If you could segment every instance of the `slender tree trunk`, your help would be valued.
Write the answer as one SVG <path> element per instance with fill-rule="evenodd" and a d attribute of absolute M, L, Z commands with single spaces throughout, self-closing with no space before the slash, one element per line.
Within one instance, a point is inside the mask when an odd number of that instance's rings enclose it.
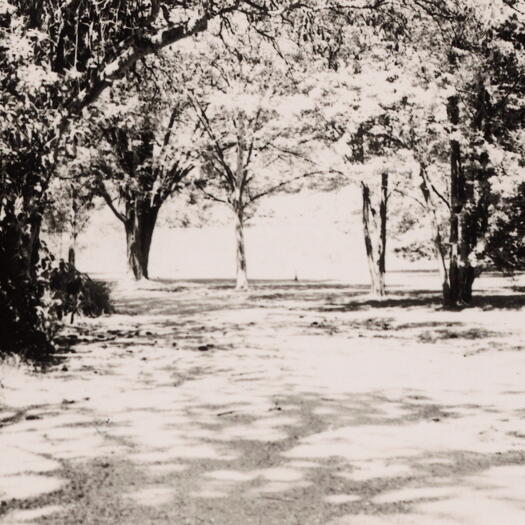
<path fill-rule="evenodd" d="M 244 290 L 248 289 L 247 267 L 245 250 L 244 229 L 244 218 L 242 210 L 235 210 L 234 212 L 236 221 L 235 222 L 236 244 L 236 290 Z"/>
<path fill-rule="evenodd" d="M 133 213 L 129 214 L 125 226 L 127 246 L 127 254 L 128 268 L 130 272 L 137 281 L 143 279 L 149 279 L 149 256 L 152 238 L 158 214 L 158 208 L 153 208 L 141 203 L 138 205 L 134 206 Z"/>
<path fill-rule="evenodd" d="M 246 114 L 241 110 L 237 116 L 237 163 L 235 173 L 235 181 L 232 194 L 230 200 L 235 217 L 236 247 L 236 290 L 248 290 L 247 268 L 244 235 L 244 192 L 246 188 L 247 167 L 245 155 L 246 153 Z"/>
<path fill-rule="evenodd" d="M 70 245 L 68 251 L 68 262 L 71 267 L 76 268 L 76 248 L 78 232 L 78 219 L 80 207 L 79 202 L 77 198 L 76 191 L 72 199 L 72 213 L 71 236 L 71 240 Z"/>
<path fill-rule="evenodd" d="M 467 200 L 464 170 L 462 164 L 461 146 L 457 139 L 451 139 L 450 144 L 450 215 L 449 219 L 450 231 L 449 242 L 450 246 L 449 261 L 449 289 L 443 298 L 444 306 L 448 308 L 454 308 L 462 304 L 471 302 L 472 297 L 472 285 L 474 281 L 475 272 L 469 261 L 470 249 L 468 236 L 465 205 Z M 449 97 L 447 109 L 450 123 L 455 128 L 459 125 L 460 121 L 458 96 Z"/>
<path fill-rule="evenodd" d="M 76 268 L 76 253 L 77 239 L 77 235 L 74 231 L 71 236 L 71 242 L 68 251 L 68 263 L 71 267 Z"/>
<path fill-rule="evenodd" d="M 446 249 L 441 231 L 437 214 L 437 209 L 431 191 L 425 168 L 422 164 L 420 169 L 420 173 L 422 180 L 420 187 L 423 195 L 427 210 L 430 215 L 433 237 L 434 251 L 438 264 L 442 285 L 442 290 L 443 298 L 450 297 L 450 284 L 446 253 Z"/>
<path fill-rule="evenodd" d="M 386 259 L 387 233 L 388 194 L 388 189 L 389 177 L 387 171 L 381 174 L 381 196 L 379 217 L 380 219 L 380 235 L 378 249 L 378 271 L 380 283 L 379 284 L 379 295 L 384 296 L 386 292 L 385 287 Z"/>
<path fill-rule="evenodd" d="M 379 225 L 377 225 L 376 212 L 372 206 L 369 186 L 362 181 L 362 214 L 363 230 L 368 266 L 371 282 L 371 292 L 373 296 L 379 297 L 383 297 L 385 293 L 386 248 L 387 240 L 387 214 L 388 192 L 388 173 L 382 174 L 381 194 L 381 198 L 379 214 Z"/>
<path fill-rule="evenodd" d="M 40 237 L 42 221 L 42 217 L 35 214 L 29 221 L 30 226 L 29 230 L 29 234 L 26 238 L 23 249 L 24 255 L 25 273 L 29 279 L 36 278 L 36 269 L 40 256 Z"/>
<path fill-rule="evenodd" d="M 149 258 L 153 234 L 158 214 L 158 210 L 151 210 L 152 211 L 144 216 L 143 215 L 142 237 L 142 241 L 143 253 L 142 262 L 144 270 L 144 276 L 149 279 Z"/>

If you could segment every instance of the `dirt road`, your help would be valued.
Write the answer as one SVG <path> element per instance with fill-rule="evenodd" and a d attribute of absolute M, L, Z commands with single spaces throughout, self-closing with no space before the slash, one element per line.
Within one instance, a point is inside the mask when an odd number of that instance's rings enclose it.
<path fill-rule="evenodd" d="M 437 294 L 400 287 L 384 302 L 369 301 L 361 289 L 330 284 L 258 283 L 250 293 L 238 295 L 220 283 L 152 283 L 140 289 L 116 289 L 118 314 L 102 320 L 81 321 L 71 335 L 74 352 L 44 377 L 5 367 L 0 378 L 0 523 L 84 524 L 349 525 L 516 525 L 525 523 L 525 325 L 523 292 L 504 289 L 488 280 L 482 283 L 488 296 L 476 309 L 453 313 L 439 311 Z"/>

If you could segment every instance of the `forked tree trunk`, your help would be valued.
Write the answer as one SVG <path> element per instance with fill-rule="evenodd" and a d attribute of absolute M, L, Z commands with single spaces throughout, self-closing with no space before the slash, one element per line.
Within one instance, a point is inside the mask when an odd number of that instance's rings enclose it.
<path fill-rule="evenodd" d="M 450 296 L 450 282 L 447 261 L 446 247 L 442 235 L 437 212 L 437 208 L 430 187 L 430 182 L 428 179 L 425 166 L 421 164 L 420 173 L 422 180 L 420 187 L 423 195 L 427 211 L 430 215 L 432 229 L 432 233 L 435 257 L 436 257 L 441 278 L 443 298 Z"/>
<path fill-rule="evenodd" d="M 362 181 L 362 213 L 363 229 L 367 260 L 371 283 L 371 295 L 378 297 L 382 297 L 386 294 L 385 285 L 386 259 L 387 231 L 388 181 L 388 173 L 383 173 L 381 179 L 381 198 L 379 212 L 379 217 L 376 217 L 377 213 L 374 209 L 371 202 L 370 191 L 369 186 Z"/>
<path fill-rule="evenodd" d="M 236 249 L 236 290 L 244 290 L 248 289 L 247 267 L 245 250 L 244 229 L 244 218 L 242 209 L 234 211 L 235 219 Z"/>
<path fill-rule="evenodd" d="M 143 206 L 136 206 L 134 211 L 128 218 L 125 224 L 127 247 L 127 255 L 128 269 L 136 280 L 149 279 L 149 256 L 152 238 L 158 214 L 158 208 L 154 208 L 142 205 Z"/>

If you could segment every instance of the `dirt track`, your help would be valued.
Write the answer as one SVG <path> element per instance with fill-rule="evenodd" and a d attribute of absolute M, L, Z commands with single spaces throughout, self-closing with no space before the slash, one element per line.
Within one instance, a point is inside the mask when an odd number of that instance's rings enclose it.
<path fill-rule="evenodd" d="M 32 377 L 21 371 L 3 372 L 0 411 L 0 523 L 97 524 L 142 524 L 146 523 L 240 525 L 517 525 L 525 522 L 525 412 L 524 295 L 485 279 L 486 298 L 473 310 L 453 313 L 437 311 L 437 294 L 399 288 L 389 300 L 379 303 L 368 300 L 361 289 L 325 284 L 262 283 L 243 296 L 218 283 L 153 283 L 142 289 L 116 291 L 120 314 L 101 320 L 79 323 L 73 352 L 46 377 Z"/>

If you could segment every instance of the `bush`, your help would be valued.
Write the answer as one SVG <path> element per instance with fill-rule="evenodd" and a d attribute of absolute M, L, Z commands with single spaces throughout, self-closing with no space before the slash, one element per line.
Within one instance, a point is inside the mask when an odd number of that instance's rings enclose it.
<path fill-rule="evenodd" d="M 518 187 L 514 195 L 500 200 L 494 209 L 491 218 L 491 223 L 484 247 L 483 255 L 489 263 L 496 269 L 508 272 L 525 271 L 525 183 L 521 183 Z"/>
<path fill-rule="evenodd" d="M 12 217 L 5 217 L 0 223 L 0 325 L 1 329 L 0 344 L 0 355 L 16 354 L 32 360 L 45 359 L 53 350 L 52 340 L 59 329 L 52 311 L 54 304 L 49 293 L 49 278 L 52 260 L 44 246 L 40 246 L 40 254 L 31 271 L 27 271 L 27 257 L 24 257 L 24 248 L 28 241 L 29 235 L 14 221 L 7 221 Z"/>
<path fill-rule="evenodd" d="M 36 362 L 46 362 L 55 349 L 53 341 L 61 327 L 61 319 L 70 314 L 72 320 L 76 314 L 93 317 L 113 312 L 107 285 L 95 281 L 61 261 L 57 267 L 52 256 L 42 242 L 38 241 L 34 256 L 28 264 L 28 248 L 30 235 L 15 219 L 14 215 L 6 215 L 0 221 L 0 356 L 17 355 L 24 359 Z"/>
<path fill-rule="evenodd" d="M 90 317 L 96 317 L 114 312 L 110 297 L 109 289 L 106 284 L 101 282 L 92 280 L 87 274 L 80 272 L 70 264 L 61 261 L 56 269 L 54 269 L 51 276 L 51 289 L 56 302 L 55 311 L 58 319 L 62 319 L 68 315 L 71 315 L 71 323 L 75 315 L 79 314 Z"/>

